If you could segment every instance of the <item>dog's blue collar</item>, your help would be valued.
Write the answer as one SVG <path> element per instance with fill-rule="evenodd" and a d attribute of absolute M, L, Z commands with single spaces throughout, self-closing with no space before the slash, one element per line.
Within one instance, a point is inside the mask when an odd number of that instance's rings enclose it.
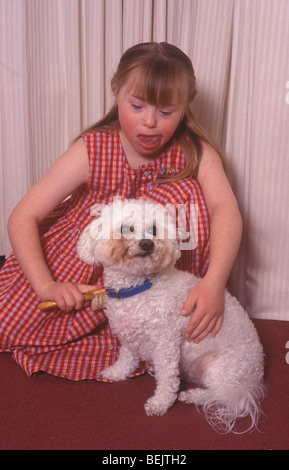
<path fill-rule="evenodd" d="M 124 288 L 117 291 L 118 290 L 108 288 L 106 289 L 106 293 L 109 297 L 114 298 L 120 299 L 130 297 L 142 292 L 146 291 L 152 287 L 152 283 L 147 279 L 146 279 L 143 284 L 138 285 L 127 288 Z"/>

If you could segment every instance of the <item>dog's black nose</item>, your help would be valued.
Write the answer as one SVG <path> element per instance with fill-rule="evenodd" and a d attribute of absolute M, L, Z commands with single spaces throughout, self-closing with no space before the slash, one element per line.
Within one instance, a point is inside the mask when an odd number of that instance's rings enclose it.
<path fill-rule="evenodd" d="M 147 239 L 142 239 L 139 243 L 139 245 L 142 250 L 147 253 L 151 253 L 154 249 L 154 244 L 153 240 Z"/>

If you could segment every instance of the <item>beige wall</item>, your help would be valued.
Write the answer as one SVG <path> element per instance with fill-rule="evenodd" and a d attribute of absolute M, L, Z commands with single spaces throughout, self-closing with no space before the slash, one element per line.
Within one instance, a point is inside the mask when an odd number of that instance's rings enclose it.
<path fill-rule="evenodd" d="M 222 145 L 225 150 L 232 169 L 232 181 L 244 219 L 244 235 L 241 250 L 230 281 L 230 287 L 253 317 L 289 320 L 289 259 L 287 243 L 289 236 L 288 206 L 289 196 L 288 181 L 289 167 L 289 0 L 40 0 L 0 0 L 0 71 L 1 75 L 0 146 L 0 254 L 8 254 L 10 250 L 6 228 L 8 215 L 21 196 L 37 181 L 80 130 L 98 119 L 111 104 L 109 81 L 123 51 L 135 43 L 154 40 L 171 42 L 180 47 L 192 58 L 197 77 L 199 91 L 195 104 L 195 113 L 208 130 Z"/>

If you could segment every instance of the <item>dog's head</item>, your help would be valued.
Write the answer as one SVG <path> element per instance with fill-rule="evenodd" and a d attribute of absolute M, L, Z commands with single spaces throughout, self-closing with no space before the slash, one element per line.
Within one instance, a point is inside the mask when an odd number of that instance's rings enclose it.
<path fill-rule="evenodd" d="M 90 264 L 100 264 L 106 267 L 110 266 L 134 274 L 151 274 L 162 270 L 170 266 L 174 266 L 181 253 L 179 245 L 179 232 L 176 228 L 176 218 L 161 205 L 145 200 L 123 200 L 115 199 L 112 204 L 93 207 L 91 214 L 98 216 L 93 222 L 89 224 L 79 238 L 77 249 L 80 259 Z"/>

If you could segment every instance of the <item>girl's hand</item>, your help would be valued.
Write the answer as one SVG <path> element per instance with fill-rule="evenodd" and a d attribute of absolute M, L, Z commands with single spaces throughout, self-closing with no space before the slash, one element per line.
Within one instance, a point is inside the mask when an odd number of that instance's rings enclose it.
<path fill-rule="evenodd" d="M 67 312 L 74 309 L 78 310 L 84 307 L 86 303 L 84 298 L 83 293 L 89 292 L 95 290 L 95 286 L 81 284 L 65 283 L 60 283 L 55 281 L 51 281 L 44 286 L 39 296 L 42 301 L 50 300 L 56 302 L 60 310 Z"/>
<path fill-rule="evenodd" d="M 187 316 L 191 315 L 191 317 L 187 328 L 185 332 L 186 339 L 198 343 L 210 333 L 213 338 L 217 334 L 221 327 L 223 321 L 224 309 L 224 289 L 219 287 L 203 278 L 197 284 L 190 294 L 183 308 L 182 315 Z"/>

